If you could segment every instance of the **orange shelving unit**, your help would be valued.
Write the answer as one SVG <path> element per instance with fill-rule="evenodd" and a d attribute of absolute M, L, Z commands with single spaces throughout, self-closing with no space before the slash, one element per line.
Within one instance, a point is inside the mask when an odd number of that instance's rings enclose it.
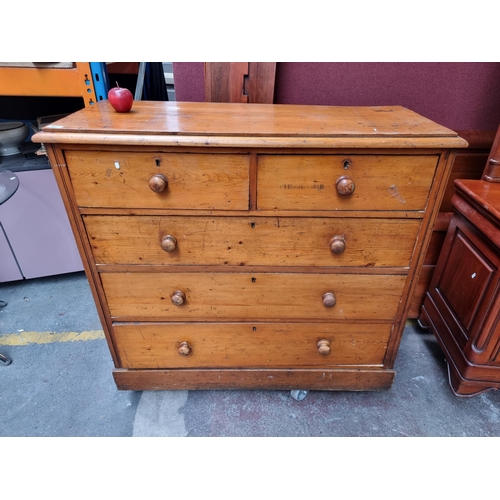
<path fill-rule="evenodd" d="M 89 62 L 75 62 L 69 64 L 57 65 L 61 63 L 28 63 L 24 65 L 4 63 L 0 63 L 0 95 L 11 96 L 70 97 L 82 97 L 86 108 L 98 101 L 93 81 L 91 67 Z"/>

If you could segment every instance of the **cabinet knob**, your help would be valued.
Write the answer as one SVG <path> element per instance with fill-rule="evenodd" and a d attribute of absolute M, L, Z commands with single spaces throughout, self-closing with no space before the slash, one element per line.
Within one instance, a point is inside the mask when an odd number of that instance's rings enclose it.
<path fill-rule="evenodd" d="M 349 196 L 354 192 L 355 188 L 355 184 L 353 180 L 349 176 L 345 175 L 338 178 L 335 184 L 336 189 L 339 195 L 344 196 Z"/>
<path fill-rule="evenodd" d="M 189 343 L 185 341 L 178 343 L 178 354 L 182 356 L 188 356 L 192 351 L 192 349 Z"/>
<path fill-rule="evenodd" d="M 325 356 L 329 354 L 330 354 L 331 350 L 329 341 L 325 339 L 322 339 L 317 342 L 318 353 Z"/>
<path fill-rule="evenodd" d="M 343 235 L 334 235 L 329 242 L 330 248 L 333 253 L 340 254 L 344 252 L 346 248 L 346 246 L 345 239 Z"/>
<path fill-rule="evenodd" d="M 174 305 L 178 306 L 182 306 L 185 302 L 186 300 L 186 296 L 184 292 L 180 290 L 175 290 L 171 295 L 171 301 Z"/>
<path fill-rule="evenodd" d="M 168 186 L 168 181 L 167 177 L 163 174 L 154 174 L 149 181 L 149 186 L 152 191 L 159 193 L 164 191 Z"/>
<path fill-rule="evenodd" d="M 169 252 L 171 252 L 175 250 L 177 245 L 177 241 L 175 237 L 171 235 L 165 235 L 161 240 L 161 247 L 164 251 Z"/>
<path fill-rule="evenodd" d="M 329 292 L 324 293 L 322 297 L 323 304 L 327 307 L 332 307 L 336 304 L 336 300 L 335 296 L 333 292 L 329 291 Z"/>

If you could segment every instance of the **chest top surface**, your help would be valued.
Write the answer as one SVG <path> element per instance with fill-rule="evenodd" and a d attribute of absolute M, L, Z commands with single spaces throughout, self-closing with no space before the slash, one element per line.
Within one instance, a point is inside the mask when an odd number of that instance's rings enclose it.
<path fill-rule="evenodd" d="M 117 113 L 106 100 L 93 105 L 49 125 L 33 137 L 34 142 L 87 144 L 96 143 L 113 143 L 153 145 L 236 146 L 262 147 L 273 146 L 278 143 L 292 147 L 322 147 L 455 148 L 466 147 L 467 143 L 453 131 L 401 106 L 372 107 L 364 106 L 338 107 L 332 106 L 280 105 L 228 103 L 161 102 L 136 101 L 130 113 Z"/>

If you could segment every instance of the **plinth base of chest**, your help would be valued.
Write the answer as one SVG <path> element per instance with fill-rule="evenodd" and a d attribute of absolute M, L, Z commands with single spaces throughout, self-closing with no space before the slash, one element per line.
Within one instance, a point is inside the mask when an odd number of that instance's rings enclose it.
<path fill-rule="evenodd" d="M 387 389 L 391 387 L 395 374 L 395 370 L 359 368 L 361 369 L 268 369 L 264 370 L 248 369 L 227 369 L 201 370 L 197 369 L 177 370 L 127 370 L 119 369 L 112 371 L 115 382 L 119 390 L 213 390 L 220 389 L 231 390 L 235 389 L 274 390 L 293 390 L 297 389 L 310 390 L 339 391 L 371 391 Z"/>

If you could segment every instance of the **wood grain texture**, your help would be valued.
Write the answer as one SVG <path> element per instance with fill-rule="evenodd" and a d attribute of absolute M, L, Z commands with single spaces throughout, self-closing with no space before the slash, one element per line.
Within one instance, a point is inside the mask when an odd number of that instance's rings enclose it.
<path fill-rule="evenodd" d="M 432 278 L 435 269 L 435 265 L 429 266 L 424 265 L 422 269 L 419 278 L 418 282 L 412 297 L 410 307 L 407 314 L 407 319 L 416 319 L 420 317 L 421 313 L 421 308 L 423 303 Z"/>
<path fill-rule="evenodd" d="M 257 208 L 264 210 L 416 210 L 423 210 L 426 206 L 430 187 L 437 164 L 438 156 L 392 156 L 372 155 L 314 156 L 260 155 L 258 159 L 258 199 Z M 335 186 L 337 179 L 347 174 L 355 183 L 355 190 L 350 196 L 339 196 Z"/>
<path fill-rule="evenodd" d="M 119 366 L 115 345 L 113 338 L 113 332 L 108 310 L 105 304 L 105 300 L 100 282 L 90 248 L 81 217 L 80 217 L 66 166 L 62 149 L 56 145 L 48 144 L 46 148 L 47 153 L 66 211 L 79 253 L 81 257 L 84 270 L 89 282 L 89 287 L 93 297 L 98 315 L 105 334 L 107 344 L 115 367 Z"/>
<path fill-rule="evenodd" d="M 405 325 L 408 311 L 411 305 L 411 301 L 418 284 L 418 279 L 425 260 L 425 255 L 432 236 L 432 229 L 437 219 L 438 213 L 437 209 L 444 193 L 449 174 L 451 170 L 456 153 L 456 150 L 447 150 L 441 155 L 438 164 L 431 187 L 429 195 L 428 207 L 425 212 L 422 222 L 421 232 L 417 238 L 412 263 L 408 272 L 408 278 L 405 284 L 397 317 L 394 326 L 394 333 L 389 340 L 388 353 L 385 361 L 387 366 L 393 368 Z"/>
<path fill-rule="evenodd" d="M 467 150 L 462 150 L 456 157 L 447 185 L 439 211 L 451 213 L 453 210 L 451 201 L 455 191 L 454 180 L 472 179 L 480 179 L 487 160 L 487 153 L 467 152 Z"/>
<path fill-rule="evenodd" d="M 393 320 L 396 314 L 406 277 L 397 275 L 338 275 L 279 273 L 146 273 L 137 272 L 133 273 L 100 273 L 111 315 L 116 319 L 138 320 L 147 318 L 160 321 L 176 321 L 265 320 L 343 320 Z M 176 290 L 183 290 L 188 298 L 183 306 L 177 307 L 170 302 L 170 294 Z M 323 306 L 322 297 L 326 291 L 333 291 L 337 298 L 337 306 L 330 308 Z"/>
<path fill-rule="evenodd" d="M 457 196 L 453 202 L 455 209 L 461 210 L 455 202 L 461 197 L 470 205 L 473 210 L 477 210 L 484 218 L 495 226 L 500 227 L 500 187 L 494 183 L 485 182 L 480 180 L 464 180 L 455 180 L 455 186 L 457 190 Z M 487 236 L 495 241 L 497 245 L 500 240 L 500 235 L 492 234 Z M 465 213 L 464 209 L 461 213 Z"/>
<path fill-rule="evenodd" d="M 430 242 L 425 255 L 425 258 L 416 288 L 413 295 L 410 308 L 407 314 L 407 318 L 412 319 L 416 319 L 420 317 L 421 309 L 435 269 L 453 214 L 449 212 L 439 212 L 438 216 L 434 225 Z"/>
<path fill-rule="evenodd" d="M 218 390 L 222 389 L 275 390 L 294 390 L 298 389 L 311 390 L 352 391 L 371 391 L 389 389 L 394 379 L 395 374 L 394 370 L 365 368 L 345 369 L 324 367 L 320 369 L 301 369 L 297 368 L 275 369 L 211 369 L 123 370 L 119 369 L 113 371 L 113 376 L 118 389 L 125 390 L 142 390 L 146 387 L 150 390 Z"/>
<path fill-rule="evenodd" d="M 455 193 L 454 181 L 458 179 L 481 179 L 495 136 L 495 131 L 475 130 L 458 130 L 458 134 L 468 142 L 468 148 L 458 150 L 448 179 L 446 188 L 440 205 L 438 217 L 434 228 L 433 237 L 430 243 L 425 260 L 425 266 L 432 266 L 432 270 L 424 267 L 421 274 L 408 316 L 408 318 L 419 318 L 424 298 L 430 282 L 430 277 L 437 262 L 444 238 L 453 214 L 451 200 Z"/>
<path fill-rule="evenodd" d="M 209 102 L 225 102 L 246 103 L 249 101 L 248 96 L 244 91 L 244 86 L 245 78 L 249 72 L 249 62 L 209 62 L 204 64 L 205 100 Z"/>
<path fill-rule="evenodd" d="M 87 143 L 143 145 L 152 144 L 165 144 L 207 146 L 235 146 L 254 147 L 258 146 L 293 147 L 389 147 L 404 148 L 425 147 L 429 148 L 466 147 L 467 143 L 454 132 L 400 106 L 386 107 L 346 107 L 287 105 L 224 103 L 156 102 L 144 101 L 135 102 L 131 113 L 115 113 L 108 101 L 101 101 L 92 106 L 45 127 L 42 132 L 33 136 L 33 141 L 47 143 L 83 144 Z"/>
<path fill-rule="evenodd" d="M 204 68 L 205 100 L 211 102 L 260 103 L 273 104 L 276 69 L 276 62 L 206 62 Z"/>
<path fill-rule="evenodd" d="M 355 107 L 279 106 L 214 103 L 170 103 L 136 102 L 132 112 L 121 116 L 104 103 L 61 120 L 34 137 L 61 153 L 51 158 L 60 173 L 59 182 L 69 205 L 69 213 L 85 258 L 87 274 L 96 292 L 95 297 L 115 359 L 117 387 L 126 389 L 268 388 L 371 390 L 389 387 L 394 377 L 393 368 L 412 294 L 414 292 L 455 152 L 452 148 L 467 145 L 453 132 L 401 107 Z"/>
<path fill-rule="evenodd" d="M 275 83 L 276 75 L 276 62 L 249 62 L 249 68 L 248 77 L 246 81 L 246 92 L 248 95 L 248 102 L 251 104 L 257 103 L 272 104 L 274 100 Z"/>
<path fill-rule="evenodd" d="M 299 323 L 265 324 L 217 323 L 213 324 L 179 323 L 141 323 L 137 324 L 115 324 L 114 328 L 122 367 L 133 369 L 179 368 L 244 368 L 320 366 L 350 366 L 377 365 L 382 366 L 391 329 L 391 324 L 370 324 L 358 325 L 346 323 L 338 324 L 329 323 L 304 325 Z M 330 355 L 319 355 L 317 344 L 320 339 L 329 340 L 331 349 Z M 193 350 L 186 356 L 181 356 L 177 353 L 180 342 L 188 342 Z"/>
<path fill-rule="evenodd" d="M 471 362 L 485 362 L 482 346 L 476 344 L 469 349 L 468 343 L 477 341 L 481 331 L 485 328 L 485 321 L 498 293 L 497 285 L 500 273 L 499 238 L 495 241 L 489 238 L 488 233 L 497 236 L 500 230 L 500 222 L 493 228 L 490 221 L 473 210 L 467 211 L 463 206 L 471 206 L 461 196 L 457 196 L 454 202 L 461 209 L 452 219 L 424 304 L 425 308 L 428 301 L 432 301 L 445 322 L 454 339 L 464 350 L 470 350 L 467 355 Z M 475 181 L 481 184 L 496 185 L 482 181 Z M 491 331 L 491 325 L 486 331 Z"/>
<path fill-rule="evenodd" d="M 446 298 L 448 308 L 452 310 L 458 321 L 468 333 L 471 329 L 473 321 L 482 321 L 479 308 L 486 298 L 487 291 L 494 274 L 497 270 L 498 262 L 490 261 L 478 247 L 471 245 L 470 240 L 460 229 L 454 235 L 453 250 L 448 256 L 446 267 L 437 269 L 436 276 L 439 280 L 437 286 L 441 295 Z M 460 282 L 463 286 L 456 286 Z"/>
<path fill-rule="evenodd" d="M 271 266 L 308 266 L 321 267 L 344 266 L 375 267 L 409 267 L 420 220 L 342 218 L 270 217 L 261 218 L 243 217 L 129 216 L 84 216 L 85 225 L 97 264 L 176 265 Z M 334 235 L 344 235 L 346 249 L 339 255 L 331 251 L 329 243 Z M 178 242 L 173 252 L 165 252 L 161 247 L 161 240 L 167 235 L 172 235 Z"/>
<path fill-rule="evenodd" d="M 71 151 L 66 153 L 66 160 L 78 206 L 97 207 L 138 208 L 142 207 L 157 208 L 184 208 L 236 210 L 249 210 L 249 155 L 199 154 L 179 154 L 112 152 Z M 168 180 L 168 187 L 162 192 L 153 192 L 149 185 L 150 179 L 157 174 L 163 174 Z"/>
<path fill-rule="evenodd" d="M 500 184 L 477 180 L 454 181 L 458 191 L 451 201 L 455 211 L 422 308 L 423 321 L 431 328 L 445 353 L 450 371 L 450 384 L 454 393 L 458 395 L 469 396 L 500 387 L 500 329 L 499 325 L 500 297 L 500 218 Z"/>

